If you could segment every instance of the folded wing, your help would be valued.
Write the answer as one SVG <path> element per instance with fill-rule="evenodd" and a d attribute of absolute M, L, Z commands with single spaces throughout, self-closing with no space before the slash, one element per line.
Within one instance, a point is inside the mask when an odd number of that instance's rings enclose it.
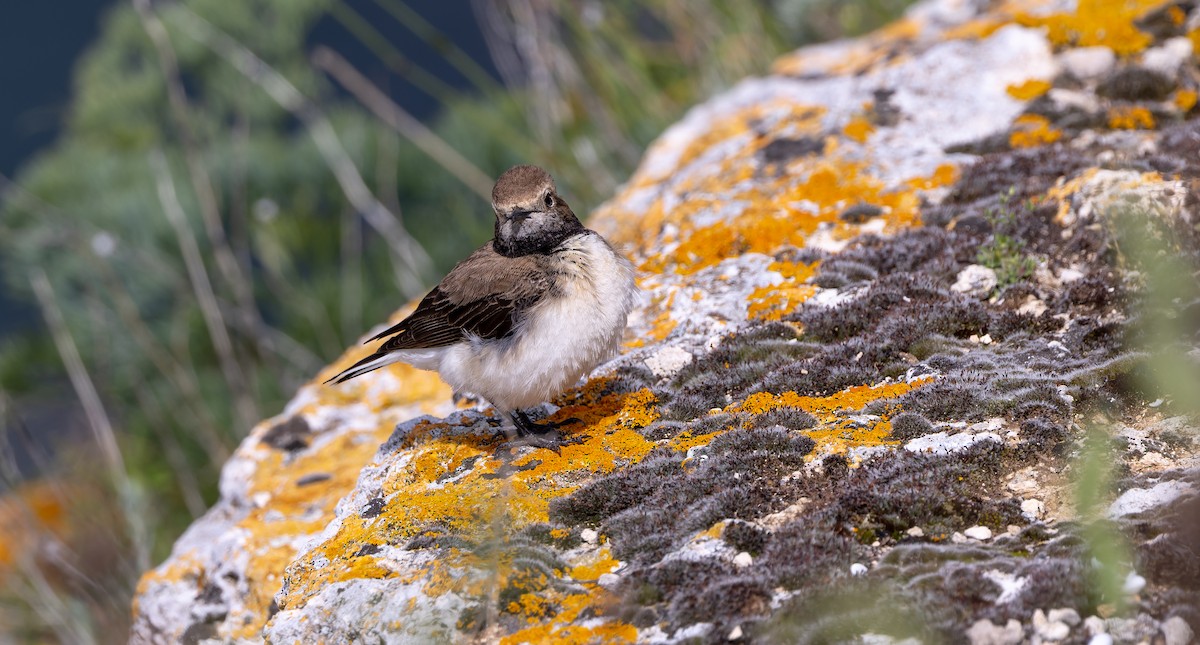
<path fill-rule="evenodd" d="M 393 353 L 404 350 L 444 347 L 462 341 L 469 336 L 484 339 L 498 339 L 510 335 L 526 310 L 538 302 L 551 286 L 550 276 L 536 259 L 528 257 L 510 258 L 497 254 L 489 243 L 458 264 L 419 304 L 415 311 L 403 320 L 371 338 L 367 342 L 388 338 L 376 351 L 329 381 L 339 383 L 404 358 Z"/>

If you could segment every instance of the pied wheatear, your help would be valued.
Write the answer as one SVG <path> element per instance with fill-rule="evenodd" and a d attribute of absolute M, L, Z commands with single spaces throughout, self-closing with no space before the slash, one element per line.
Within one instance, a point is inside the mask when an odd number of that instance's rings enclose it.
<path fill-rule="evenodd" d="M 405 362 L 421 369 L 434 370 L 457 391 L 476 393 L 512 419 L 519 436 L 552 432 L 554 425 L 532 422 L 523 410 L 556 396 L 615 353 L 638 292 L 631 263 L 617 252 L 597 233 L 585 228 L 557 192 L 551 175 L 537 166 L 519 165 L 501 174 L 492 191 L 492 205 L 496 218 L 494 239 L 462 261 L 422 300 L 411 315 L 366 342 L 387 338 L 376 351 L 329 381 L 339 383 L 392 363 Z"/>

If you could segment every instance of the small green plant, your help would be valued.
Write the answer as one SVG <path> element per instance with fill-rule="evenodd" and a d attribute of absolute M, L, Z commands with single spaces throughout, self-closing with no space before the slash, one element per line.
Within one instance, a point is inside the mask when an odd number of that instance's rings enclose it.
<path fill-rule="evenodd" d="M 1038 265 L 1037 259 L 1025 252 L 1026 242 L 1015 235 L 1018 213 L 1010 203 L 1016 188 L 1011 188 L 1000 197 L 1000 207 L 987 210 L 985 217 L 991 225 L 993 231 L 989 240 L 980 246 L 976 255 L 976 262 L 995 271 L 997 279 L 996 292 L 1032 276 Z M 1028 202 L 1022 207 L 1027 211 L 1032 209 L 1032 204 Z"/>

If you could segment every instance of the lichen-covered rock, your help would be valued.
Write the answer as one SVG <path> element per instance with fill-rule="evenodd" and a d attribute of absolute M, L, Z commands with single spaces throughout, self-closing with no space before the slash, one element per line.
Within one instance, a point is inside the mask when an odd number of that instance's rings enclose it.
<path fill-rule="evenodd" d="M 1200 371 L 1200 249 L 1199 7 L 1185 1 L 1011 3 L 982 14 L 973 3 L 944 0 L 921 3 L 903 21 L 865 38 L 804 49 L 694 110 L 659 138 L 627 185 L 589 220 L 638 264 L 646 302 L 633 314 L 624 353 L 543 410 L 554 420 L 576 419 L 559 451 L 505 444 L 487 408 L 461 408 L 435 376 L 399 365 L 335 387 L 317 385 L 366 351 L 355 347 L 300 392 L 283 414 L 257 427 L 223 471 L 220 502 L 179 540 L 169 560 L 143 577 L 135 607 L 135 642 L 261 641 L 276 642 L 831 642 L 867 636 L 958 642 L 1083 641 L 1103 632 L 1117 642 L 1200 633 L 1200 465 L 1193 400 L 1175 390 Z M 1102 482 L 1106 471 L 1115 489 L 1074 493 L 1079 482 Z M 1109 442 L 1083 442 L 1089 432 L 1108 432 Z"/>

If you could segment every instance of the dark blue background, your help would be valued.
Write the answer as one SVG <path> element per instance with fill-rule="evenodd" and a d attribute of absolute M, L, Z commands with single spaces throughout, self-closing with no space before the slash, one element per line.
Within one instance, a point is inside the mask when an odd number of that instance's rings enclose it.
<path fill-rule="evenodd" d="M 52 144 L 70 105 L 72 69 L 76 60 L 98 36 L 104 12 L 115 0 L 21 0 L 7 3 L 0 25 L 0 173 L 11 179 L 37 151 Z M 326 44 L 343 55 L 371 79 L 387 89 L 394 100 L 423 121 L 436 114 L 438 102 L 387 70 L 384 64 L 333 18 L 324 18 L 310 34 L 310 44 Z M 372 0 L 351 0 L 348 5 L 364 18 L 411 61 L 455 87 L 466 88 L 470 85 L 440 55 L 406 30 Z M 496 76 L 469 0 L 440 0 L 436 2 L 420 1 L 406 3 Z M 41 322 L 32 303 L 16 301 L 7 291 L 0 275 L 0 337 Z"/>

